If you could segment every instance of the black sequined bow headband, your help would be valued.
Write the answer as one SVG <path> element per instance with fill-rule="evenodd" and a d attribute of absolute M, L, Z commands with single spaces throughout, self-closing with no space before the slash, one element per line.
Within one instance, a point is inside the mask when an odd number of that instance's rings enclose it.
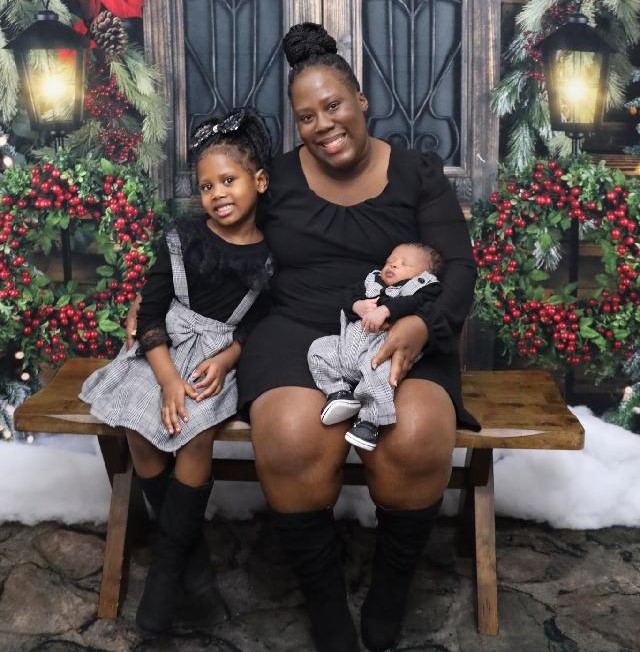
<path fill-rule="evenodd" d="M 242 108 L 233 111 L 227 116 L 218 122 L 210 121 L 206 122 L 197 128 L 191 139 L 191 145 L 192 149 L 196 149 L 215 134 L 226 134 L 236 131 L 242 124 L 247 114 L 246 109 Z"/>

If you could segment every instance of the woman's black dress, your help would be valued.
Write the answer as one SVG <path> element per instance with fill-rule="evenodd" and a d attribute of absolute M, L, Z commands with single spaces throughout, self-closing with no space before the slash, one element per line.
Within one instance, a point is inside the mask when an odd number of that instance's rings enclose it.
<path fill-rule="evenodd" d="M 441 296 L 416 312 L 429 327 L 429 341 L 422 356 L 406 377 L 432 380 L 442 386 L 450 395 L 455 406 L 459 426 L 479 429 L 478 423 L 462 406 L 458 349 L 460 331 L 471 305 L 476 274 L 467 225 L 454 192 L 443 172 L 439 157 L 391 146 L 386 188 L 377 196 L 352 206 L 337 205 L 320 198 L 309 188 L 300 163 L 299 151 L 295 150 L 277 158 L 271 171 L 269 197 L 263 208 L 260 224 L 275 262 L 276 274 L 272 284 L 272 304 L 269 315 L 254 328 L 244 345 L 238 368 L 239 406 L 244 406 L 267 390 L 283 386 L 316 387 L 308 369 L 307 352 L 312 341 L 318 337 L 339 332 L 339 316 L 345 287 L 361 280 L 369 271 L 382 265 L 394 247 L 401 243 L 421 241 L 440 251 L 444 261 Z"/>

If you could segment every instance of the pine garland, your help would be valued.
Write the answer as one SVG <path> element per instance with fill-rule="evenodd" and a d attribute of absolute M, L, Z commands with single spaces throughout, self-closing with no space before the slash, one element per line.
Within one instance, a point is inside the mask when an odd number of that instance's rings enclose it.
<path fill-rule="evenodd" d="M 536 156 L 537 145 L 543 145 L 552 156 L 561 156 L 570 151 L 570 139 L 563 134 L 551 130 L 547 96 L 538 44 L 540 40 L 557 28 L 564 20 L 564 16 L 578 8 L 600 32 L 605 40 L 621 50 L 611 57 L 609 79 L 605 104 L 606 109 L 623 105 L 624 91 L 633 71 L 629 58 L 628 50 L 640 40 L 640 0 L 588 0 L 578 3 L 567 0 L 528 0 L 516 18 L 517 33 L 504 54 L 509 67 L 493 91 L 490 107 L 500 117 L 511 117 L 507 140 L 505 164 L 517 171 L 522 171 L 532 163 Z"/>
<path fill-rule="evenodd" d="M 157 86 L 160 80 L 160 72 L 145 63 L 142 51 L 131 45 L 125 53 L 114 59 L 110 64 L 111 72 L 116 78 L 119 90 L 123 93 L 131 104 L 143 117 L 142 132 L 144 141 L 149 147 L 158 146 L 166 140 L 167 128 L 166 124 L 167 120 L 165 104 L 162 97 L 157 91 Z"/>
<path fill-rule="evenodd" d="M 19 85 L 19 80 L 12 53 L 4 48 L 7 42 L 4 34 L 0 31 L 0 88 L 2 88 L 0 95 L 0 121 L 6 123 L 10 122 L 17 112 L 17 104 Z"/>
<path fill-rule="evenodd" d="M 147 64 L 140 49 L 130 44 L 124 51 L 116 54 L 92 50 L 93 60 L 108 60 L 107 73 L 115 77 L 118 89 L 122 92 L 126 101 L 137 115 L 135 124 L 124 120 L 124 116 L 106 116 L 101 130 L 97 128 L 98 122 L 89 117 L 77 134 L 68 134 L 65 146 L 78 155 L 86 155 L 92 152 L 97 155 L 103 155 L 102 142 L 115 130 L 124 129 L 123 136 L 141 134 L 141 138 L 133 138 L 134 143 L 141 140 L 134 148 L 137 160 L 147 168 L 163 160 L 163 144 L 166 139 L 167 129 L 166 123 L 167 119 L 166 106 L 158 91 L 161 76 L 159 71 Z M 37 12 L 42 10 L 42 0 L 0 0 L 0 87 L 3 91 L 0 95 L 0 121 L 9 124 L 19 110 L 18 102 L 19 80 L 12 52 L 1 48 L 8 40 L 29 26 L 33 21 Z M 61 23 L 70 24 L 76 19 L 62 0 L 50 0 L 48 8 L 58 14 Z"/>

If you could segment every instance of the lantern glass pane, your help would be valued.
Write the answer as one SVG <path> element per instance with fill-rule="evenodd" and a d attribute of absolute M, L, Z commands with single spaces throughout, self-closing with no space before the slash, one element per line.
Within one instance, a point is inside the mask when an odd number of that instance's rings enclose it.
<path fill-rule="evenodd" d="M 77 94 L 77 84 L 76 79 L 78 50 L 33 50 L 29 53 L 30 79 L 30 94 L 37 121 L 43 126 L 67 124 L 73 122 L 73 115 Z"/>
<path fill-rule="evenodd" d="M 553 62 L 554 82 L 559 101 L 560 119 L 561 123 L 573 123 L 589 124 L 597 122 L 597 113 L 600 78 L 603 65 L 603 57 L 600 53 L 579 51 L 559 50 L 553 53 L 554 58 Z"/>

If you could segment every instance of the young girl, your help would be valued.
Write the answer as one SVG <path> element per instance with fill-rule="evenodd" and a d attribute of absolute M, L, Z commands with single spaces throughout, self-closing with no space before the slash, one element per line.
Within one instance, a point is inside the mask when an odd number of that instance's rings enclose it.
<path fill-rule="evenodd" d="M 159 532 L 137 617 L 140 628 L 159 633 L 170 628 L 180 586 L 191 593 L 204 593 L 214 582 L 202 530 L 204 514 L 212 487 L 211 462 L 215 427 L 236 412 L 237 398 L 234 366 L 240 353 L 240 342 L 265 310 L 263 297 L 254 303 L 272 272 L 268 251 L 255 222 L 257 197 L 266 191 L 270 138 L 262 121 L 250 109 L 238 109 L 221 119 L 212 119 L 200 125 L 191 138 L 191 148 L 195 158 L 199 192 L 206 219 L 177 221 L 168 231 L 143 290 L 137 325 L 138 347 L 124 348 L 110 364 L 94 373 L 84 384 L 79 398 L 90 404 L 92 414 L 109 425 L 125 427 L 134 465 L 145 495 L 157 516 Z"/>

